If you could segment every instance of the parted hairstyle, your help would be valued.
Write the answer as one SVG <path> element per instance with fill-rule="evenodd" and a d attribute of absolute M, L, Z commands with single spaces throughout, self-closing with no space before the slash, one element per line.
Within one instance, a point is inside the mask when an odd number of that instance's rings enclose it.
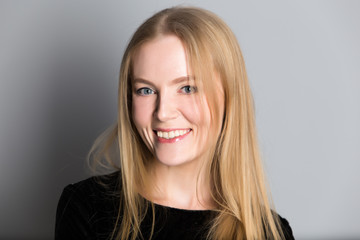
<path fill-rule="evenodd" d="M 219 135 L 211 145 L 212 149 L 210 158 L 205 164 L 206 173 L 211 183 L 211 196 L 216 205 L 216 217 L 211 223 L 208 233 L 208 239 L 281 239 L 283 236 L 277 215 L 273 213 L 273 207 L 265 180 L 258 147 L 255 124 L 253 100 L 246 73 L 244 60 L 236 37 L 230 29 L 218 16 L 206 10 L 192 7 L 175 7 L 160 11 L 145 21 L 136 31 L 132 37 L 125 51 L 121 64 L 118 94 L 118 116 L 117 123 L 106 133 L 99 137 L 89 154 L 97 166 L 109 166 L 114 167 L 120 171 L 119 208 L 118 216 L 111 239 L 130 239 L 141 238 L 140 224 L 150 206 L 154 214 L 154 204 L 147 201 L 139 195 L 139 189 L 148 187 L 151 180 L 147 171 L 149 166 L 154 159 L 153 155 L 142 140 L 135 127 L 132 118 L 132 72 L 133 56 L 142 44 L 162 36 L 173 35 L 179 38 L 184 46 L 189 66 L 195 79 L 196 86 L 205 94 L 211 112 L 212 128 L 219 129 Z M 224 101 L 224 115 L 219 114 L 219 104 L 215 97 L 219 90 L 215 75 L 219 76 L 222 84 Z"/>

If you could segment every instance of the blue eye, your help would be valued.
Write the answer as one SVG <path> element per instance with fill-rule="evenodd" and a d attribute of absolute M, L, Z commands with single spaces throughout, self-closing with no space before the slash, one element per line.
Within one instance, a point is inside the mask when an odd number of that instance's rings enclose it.
<path fill-rule="evenodd" d="M 182 86 L 181 91 L 182 93 L 189 94 L 197 92 L 197 88 L 193 86 L 188 85 L 183 87 Z"/>
<path fill-rule="evenodd" d="M 136 94 L 145 96 L 148 95 L 154 94 L 154 90 L 151 89 L 146 87 L 142 87 L 144 88 L 141 88 L 137 90 L 136 89 Z"/>

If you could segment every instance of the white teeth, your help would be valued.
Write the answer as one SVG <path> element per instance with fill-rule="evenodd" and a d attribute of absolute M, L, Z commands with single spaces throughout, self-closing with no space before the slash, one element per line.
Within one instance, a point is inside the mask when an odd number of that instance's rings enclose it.
<path fill-rule="evenodd" d="M 190 129 L 188 130 L 178 130 L 166 132 L 157 131 L 157 136 L 163 138 L 167 139 L 171 139 L 185 134 L 189 132 L 190 130 Z"/>
<path fill-rule="evenodd" d="M 178 137 L 180 134 L 178 130 L 176 130 L 175 133 L 175 137 Z"/>
<path fill-rule="evenodd" d="M 163 132 L 163 138 L 168 139 L 169 139 L 168 132 Z"/>

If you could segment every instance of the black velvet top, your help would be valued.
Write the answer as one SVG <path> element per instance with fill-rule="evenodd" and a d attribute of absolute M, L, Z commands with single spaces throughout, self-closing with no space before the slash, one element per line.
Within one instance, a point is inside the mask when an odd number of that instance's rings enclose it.
<path fill-rule="evenodd" d="M 64 189 L 59 201 L 56 216 L 55 240 L 69 240 L 74 239 L 78 240 L 85 239 L 110 239 L 116 220 L 118 213 L 118 199 L 115 194 L 117 190 L 117 179 L 118 173 L 109 175 L 89 178 L 78 183 L 69 185 Z M 208 230 L 209 222 L 215 215 L 215 211 L 207 210 L 187 210 L 168 207 L 155 204 L 155 225 L 153 239 L 165 239 L 169 240 L 184 239 L 205 239 Z M 152 222 L 152 212 L 150 206 L 145 218 L 141 223 L 140 229 L 144 239 L 149 239 Z M 294 239 L 290 226 L 286 219 L 280 217 L 282 226 L 286 239 Z"/>

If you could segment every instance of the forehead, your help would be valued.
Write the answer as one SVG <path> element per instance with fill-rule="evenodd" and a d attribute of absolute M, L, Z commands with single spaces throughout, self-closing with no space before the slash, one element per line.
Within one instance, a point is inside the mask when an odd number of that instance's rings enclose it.
<path fill-rule="evenodd" d="M 161 80 L 170 80 L 189 75 L 187 60 L 185 50 L 183 44 L 179 38 L 175 36 L 171 35 L 167 35 L 163 36 L 160 36 L 145 43 L 140 46 L 136 51 L 133 57 L 132 62 L 133 67 L 132 72 L 134 78 L 140 78 L 152 80 L 158 79 Z"/>

